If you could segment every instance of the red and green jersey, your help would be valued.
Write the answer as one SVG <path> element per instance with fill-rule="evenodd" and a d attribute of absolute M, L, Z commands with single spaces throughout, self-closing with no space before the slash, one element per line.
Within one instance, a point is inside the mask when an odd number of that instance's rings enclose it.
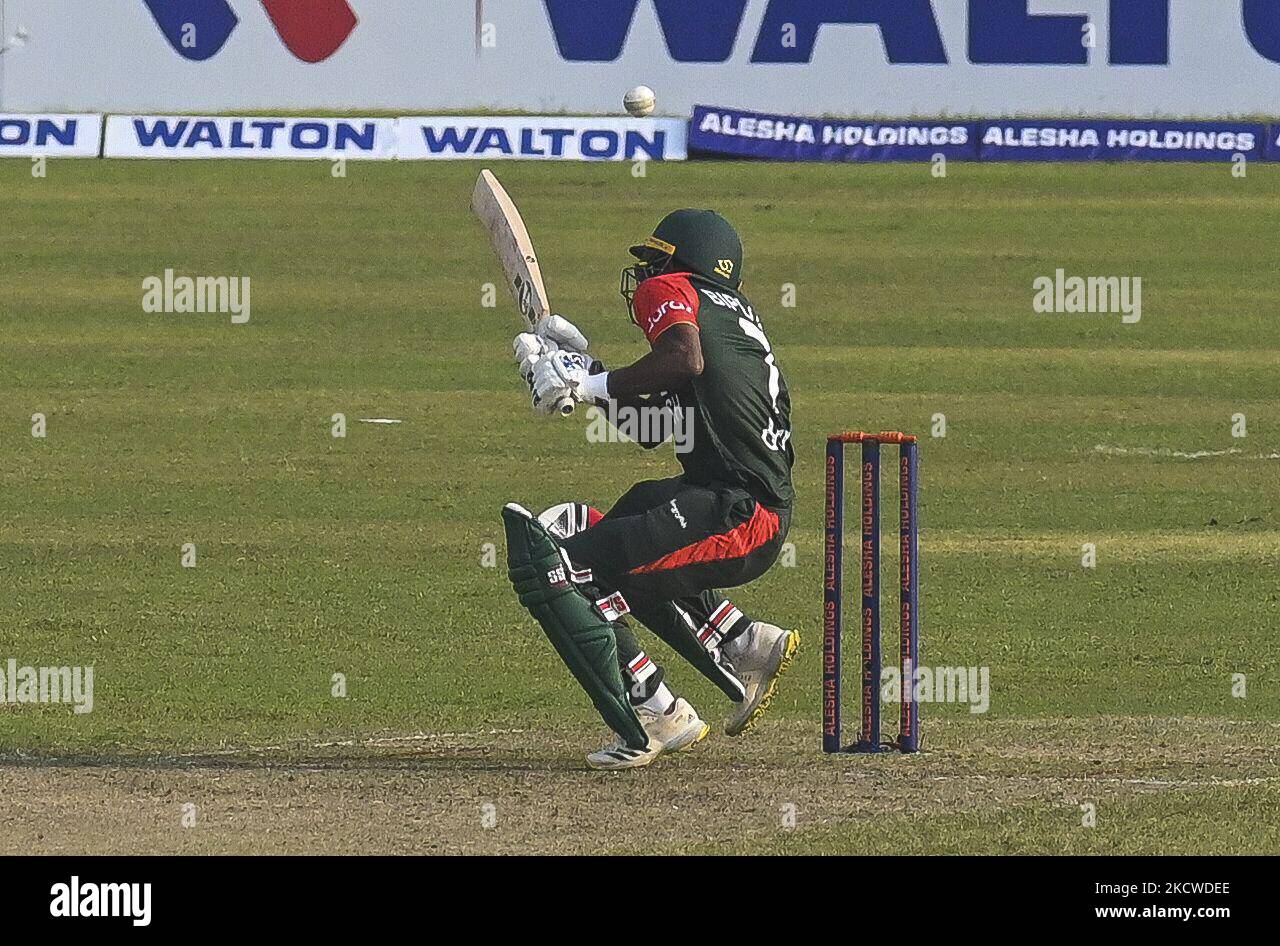
<path fill-rule="evenodd" d="M 636 318 L 650 343 L 675 324 L 689 324 L 698 327 L 705 369 L 688 390 L 672 392 L 677 408 L 685 409 L 693 424 L 690 450 L 676 453 L 688 481 L 696 485 L 723 483 L 740 486 L 765 506 L 790 506 L 795 496 L 790 476 L 794 458 L 791 442 L 789 391 L 761 322 L 746 297 L 691 274 L 681 273 L 653 277 L 640 284 L 633 299 Z"/>

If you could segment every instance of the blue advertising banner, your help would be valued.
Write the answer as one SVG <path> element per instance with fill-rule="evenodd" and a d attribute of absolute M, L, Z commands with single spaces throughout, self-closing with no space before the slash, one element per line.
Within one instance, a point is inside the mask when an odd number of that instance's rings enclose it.
<path fill-rule="evenodd" d="M 692 152 L 782 161 L 855 162 L 928 161 L 941 154 L 949 159 L 999 161 L 1229 161 L 1239 154 L 1248 160 L 1280 160 L 1280 129 L 1252 122 L 1057 119 L 957 122 L 933 120 L 874 121 L 854 119 L 812 118 L 703 106 L 696 106 L 691 120 L 688 145 Z"/>
<path fill-rule="evenodd" d="M 1078 120 L 1020 120 L 981 123 L 979 156 L 981 160 L 998 161 L 1231 161 L 1236 154 L 1250 160 L 1263 160 L 1268 136 L 1266 126 L 1258 123 L 1223 122 Z"/>
<path fill-rule="evenodd" d="M 1280 161 L 1280 125 L 1271 125 L 1266 128 L 1267 139 L 1265 149 L 1265 160 Z"/>
<path fill-rule="evenodd" d="M 928 161 L 941 154 L 950 159 L 973 159 L 977 158 L 978 124 L 970 122 L 927 121 L 876 121 L 811 118 L 696 106 L 690 125 L 688 150 L 769 160 L 833 162 Z"/>

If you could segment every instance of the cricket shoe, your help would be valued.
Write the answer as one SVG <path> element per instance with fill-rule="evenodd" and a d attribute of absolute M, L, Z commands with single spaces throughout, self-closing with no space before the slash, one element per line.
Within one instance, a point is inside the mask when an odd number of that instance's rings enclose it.
<path fill-rule="evenodd" d="M 778 680 L 790 666 L 798 650 L 800 641 L 798 632 L 784 630 L 776 626 L 754 621 L 743 634 L 728 643 L 724 649 L 725 657 L 731 662 L 734 673 L 745 687 L 745 696 L 727 720 L 725 726 L 726 735 L 739 736 L 751 729 L 767 709 L 776 691 Z"/>
<path fill-rule="evenodd" d="M 658 713 L 641 706 L 634 708 L 650 740 L 646 749 L 632 749 L 620 737 L 601 749 L 588 755 L 587 760 L 591 768 L 599 770 L 617 770 L 647 766 L 663 754 L 690 749 L 708 735 L 710 728 L 684 698 L 677 698 L 667 713 Z"/>

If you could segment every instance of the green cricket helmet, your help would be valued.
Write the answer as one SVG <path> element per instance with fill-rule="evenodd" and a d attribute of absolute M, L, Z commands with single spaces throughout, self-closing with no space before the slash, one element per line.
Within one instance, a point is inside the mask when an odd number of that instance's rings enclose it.
<path fill-rule="evenodd" d="M 741 282 L 742 246 L 738 233 L 724 217 L 712 210 L 682 209 L 671 212 L 662 219 L 653 232 L 644 242 L 630 247 L 630 254 L 640 262 L 624 270 L 621 291 L 630 309 L 636 287 L 646 279 L 669 272 L 689 272 L 730 290 L 737 290 Z"/>

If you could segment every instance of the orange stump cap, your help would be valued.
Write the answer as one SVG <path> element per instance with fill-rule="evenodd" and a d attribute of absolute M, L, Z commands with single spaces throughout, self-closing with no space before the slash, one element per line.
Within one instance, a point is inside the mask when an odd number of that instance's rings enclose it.
<path fill-rule="evenodd" d="M 845 443 L 858 443 L 869 440 L 884 443 L 894 444 L 913 443 L 917 442 L 916 436 L 897 431 L 882 431 L 878 433 L 843 431 L 829 436 L 827 440 Z"/>

